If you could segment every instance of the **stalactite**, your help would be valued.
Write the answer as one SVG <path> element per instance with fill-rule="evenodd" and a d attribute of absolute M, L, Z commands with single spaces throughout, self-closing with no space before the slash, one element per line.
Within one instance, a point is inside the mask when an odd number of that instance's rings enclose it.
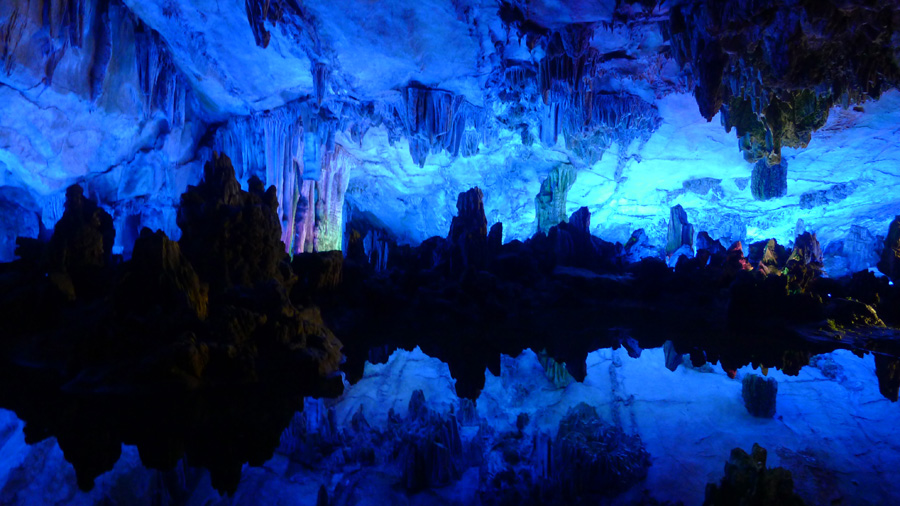
<path fill-rule="evenodd" d="M 343 221 L 342 217 L 344 202 L 344 196 L 348 186 L 352 168 L 359 162 L 341 146 L 337 146 L 334 152 L 322 169 L 322 177 L 317 183 L 317 200 L 315 209 L 316 225 L 316 239 L 315 250 L 320 251 L 340 250 L 342 246 Z"/>
<path fill-rule="evenodd" d="M 400 116 L 404 136 L 408 139 L 410 152 L 413 162 L 421 167 L 424 166 L 427 156 L 445 150 L 452 157 L 473 155 L 477 152 L 479 143 L 486 142 L 492 133 L 483 108 L 475 106 L 465 100 L 463 96 L 447 91 L 415 86 L 405 88 L 402 103 L 395 105 L 395 114 Z"/>
<path fill-rule="evenodd" d="M 771 0 L 742 0 L 734 2 L 691 2 L 674 6 L 663 28 L 677 63 L 689 66 L 694 75 L 695 95 L 701 113 L 709 120 L 722 109 L 725 128 L 737 127 L 742 150 L 750 163 L 765 157 L 770 165 L 779 163 L 781 146 L 806 147 L 812 132 L 824 126 L 830 108 L 837 103 L 845 107 L 879 97 L 883 91 L 900 85 L 900 70 L 891 44 L 884 43 L 892 36 L 899 11 L 895 3 L 874 9 L 864 2 L 844 2 L 840 8 L 815 2 L 801 2 L 789 5 Z M 749 138 L 742 131 L 756 131 Z"/>
<path fill-rule="evenodd" d="M 7 76 L 11 73 L 14 61 L 14 55 L 22 38 L 25 26 L 25 22 L 20 19 L 20 12 L 18 6 L 16 6 L 5 23 L 0 24 L 0 53 L 0 60 L 2 60 L 4 67 L 4 71 Z"/>
<path fill-rule="evenodd" d="M 95 102 L 100 97 L 109 62 L 111 58 L 113 41 L 111 34 L 111 28 L 109 14 L 109 0 L 98 0 L 95 9 L 93 22 L 94 26 L 92 30 L 95 36 L 93 61 L 90 72 L 91 92 L 91 100 Z"/>
<path fill-rule="evenodd" d="M 214 144 L 215 151 L 233 153 L 235 169 L 239 180 L 243 185 L 253 176 L 257 176 L 268 186 L 275 185 L 279 203 L 278 214 L 282 224 L 282 239 L 290 253 L 297 253 L 341 249 L 343 197 L 349 182 L 350 168 L 358 162 L 333 140 L 338 124 L 329 111 L 313 102 L 308 101 L 249 116 L 233 119 L 217 132 Z"/>
<path fill-rule="evenodd" d="M 294 254 L 316 251 L 315 226 L 316 188 L 315 181 L 311 180 L 304 180 L 299 186 L 299 196 L 296 207 L 293 231 L 293 236 L 291 239 L 291 253 Z"/>
<path fill-rule="evenodd" d="M 172 127 L 179 127 L 184 124 L 187 103 L 190 89 L 185 79 L 175 66 L 167 49 L 157 33 L 144 25 L 139 21 L 135 21 L 135 50 L 138 69 L 138 76 L 143 102 L 144 115 L 148 118 L 158 111 L 163 113 Z"/>
<path fill-rule="evenodd" d="M 539 91 L 543 101 L 543 111 L 540 123 L 540 139 L 545 145 L 552 146 L 556 144 L 560 135 L 564 136 L 566 146 L 590 164 L 600 160 L 605 152 L 615 143 L 620 147 L 619 173 L 627 158 L 626 149 L 633 140 L 639 139 L 644 143 L 661 123 L 657 108 L 652 104 L 634 95 L 626 93 L 610 93 L 604 90 L 602 81 L 598 79 L 598 64 L 603 58 L 589 43 L 593 30 L 587 25 L 572 25 L 552 34 L 549 38 L 546 57 L 539 63 Z"/>

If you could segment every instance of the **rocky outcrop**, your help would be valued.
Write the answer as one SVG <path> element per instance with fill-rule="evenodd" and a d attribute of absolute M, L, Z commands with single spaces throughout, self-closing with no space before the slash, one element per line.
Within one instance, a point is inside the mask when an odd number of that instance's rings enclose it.
<path fill-rule="evenodd" d="M 443 416 L 433 411 L 425 405 L 424 393 L 420 390 L 415 390 L 410 399 L 407 418 L 407 429 L 399 456 L 403 475 L 403 484 L 407 490 L 416 491 L 443 486 L 459 479 L 461 475 L 463 450 L 459 432 L 459 425 L 454 415 Z"/>
<path fill-rule="evenodd" d="M 96 295 L 106 287 L 96 285 L 104 280 L 103 270 L 110 265 L 115 234 L 112 217 L 95 203 L 84 197 L 82 188 L 76 184 L 66 190 L 65 212 L 54 228 L 54 233 L 47 246 L 47 269 L 51 275 L 61 283 L 73 286 L 72 298 L 78 295 Z"/>
<path fill-rule="evenodd" d="M 881 258 L 877 265 L 878 269 L 896 283 L 900 283 L 900 216 L 897 216 L 891 223 L 886 237 L 884 241 L 884 247 L 882 251 Z"/>
<path fill-rule="evenodd" d="M 676 205 L 670 209 L 670 216 L 668 224 L 666 251 L 667 255 L 671 255 L 684 245 L 693 253 L 694 230 L 693 226 L 688 222 L 687 214 L 681 205 Z"/>
<path fill-rule="evenodd" d="M 252 287 L 258 283 L 274 279 L 285 281 L 284 267 L 286 263 L 285 247 L 281 240 L 281 226 L 277 218 L 278 204 L 274 185 L 265 190 L 260 179 L 251 178 L 248 191 L 243 191 L 236 179 L 231 160 L 223 154 L 205 164 L 203 181 L 196 186 L 191 186 L 182 197 L 177 222 L 183 233 L 179 243 L 184 254 L 195 267 L 201 278 L 210 282 L 212 290 L 219 293 L 232 286 Z"/>
<path fill-rule="evenodd" d="M 560 422 L 554 447 L 553 477 L 557 482 L 563 496 L 572 500 L 576 498 L 583 500 L 588 497 L 608 497 L 616 495 L 645 479 L 650 465 L 650 455 L 644 448 L 639 435 L 626 433 L 619 427 L 604 423 L 592 406 L 581 403 L 569 410 Z"/>
<path fill-rule="evenodd" d="M 722 109 L 722 119 L 727 128 L 736 127 L 740 144 L 748 161 L 766 159 L 772 166 L 781 163 L 781 146 L 804 147 L 810 140 L 811 132 L 823 126 L 833 104 L 841 103 L 844 108 L 867 97 L 878 98 L 882 92 L 898 85 L 900 74 L 892 45 L 882 43 L 890 37 L 893 16 L 897 14 L 896 6 L 871 10 L 862 2 L 823 5 L 814 1 L 803 1 L 793 5 L 767 0 L 731 3 L 699 2 L 676 6 L 670 10 L 667 28 L 675 58 L 682 64 L 690 64 L 694 75 L 695 96 L 701 113 L 709 120 Z"/>
<path fill-rule="evenodd" d="M 803 506 L 804 502 L 793 490 L 794 486 L 791 472 L 780 467 L 770 469 L 766 467 L 767 451 L 755 443 L 750 455 L 740 448 L 733 449 L 729 458 L 725 465 L 725 475 L 719 484 L 708 483 L 703 506 L 738 504 L 751 504 L 765 506 Z"/>
<path fill-rule="evenodd" d="M 821 276 L 824 263 L 823 253 L 815 233 L 804 232 L 796 239 L 790 256 L 785 265 L 785 271 L 788 276 L 788 290 L 792 292 L 805 292 L 814 279 Z"/>
<path fill-rule="evenodd" d="M 451 271 L 462 273 L 466 268 L 483 269 L 487 261 L 487 237 L 488 233 L 483 201 L 483 195 L 480 189 L 476 187 L 460 194 L 457 200 L 457 208 L 458 214 L 452 219 L 448 239 L 453 249 L 451 255 Z"/>
<path fill-rule="evenodd" d="M 133 254 L 126 271 L 119 283 L 116 299 L 120 311 L 132 311 L 152 315 L 157 318 L 163 315 L 176 316 L 183 312 L 199 320 L 205 320 L 208 314 L 208 285 L 201 282 L 192 265 L 182 253 L 178 243 L 170 240 L 162 231 L 153 232 L 144 227 L 134 246 Z"/>
<path fill-rule="evenodd" d="M 659 258 L 660 254 L 658 249 L 650 243 L 650 240 L 643 228 L 634 231 L 624 247 L 625 253 L 625 260 L 632 263 L 637 262 L 644 258 Z"/>
<path fill-rule="evenodd" d="M 752 171 L 750 185 L 753 198 L 757 200 L 769 200 L 787 195 L 787 160 L 781 159 L 780 163 L 771 165 L 765 160 L 758 161 L 754 166 Z"/>
<path fill-rule="evenodd" d="M 537 231 L 547 233 L 550 228 L 566 221 L 567 217 L 567 196 L 576 179 L 576 172 L 571 166 L 563 165 L 554 168 L 542 183 L 539 193 L 535 198 L 535 202 L 537 226 Z"/>
<path fill-rule="evenodd" d="M 776 399 L 778 388 L 778 384 L 774 378 L 764 378 L 755 374 L 749 374 L 742 379 L 742 396 L 746 409 L 752 416 L 764 418 L 772 418 L 776 411 Z"/>
<path fill-rule="evenodd" d="M 112 219 L 75 186 L 68 189 L 66 209 L 48 244 L 23 244 L 29 261 L 15 265 L 12 276 L 1 276 L 0 314 L 11 322 L 0 355 L 5 376 L 0 379 L 0 401 L 11 406 L 43 435 L 56 436 L 85 490 L 118 460 L 124 440 L 136 445 L 147 467 L 169 469 L 185 454 L 195 466 L 209 468 L 213 487 L 226 492 L 236 489 L 243 464 L 267 461 L 299 398 L 307 394 L 334 395 L 343 389 L 335 375 L 342 359 L 341 345 L 313 305 L 293 305 L 290 292 L 299 279 L 293 273 L 281 242 L 274 188 L 264 191 L 259 180 L 251 180 L 249 191 L 242 191 L 226 156 L 208 162 L 204 181 L 184 194 L 178 220 L 184 229 L 180 244 L 170 240 L 164 232 L 144 229 L 134 245 L 132 260 L 111 265 Z M 309 292 L 325 294 L 341 283 L 341 261 L 330 262 L 327 256 L 318 262 L 297 262 L 300 280 L 297 298 L 308 304 Z M 54 400 L 36 406 L 27 401 L 36 390 Z M 17 348 L 29 366 L 25 373 L 8 350 Z M 57 296 L 68 286 L 69 300 Z M 253 432 L 239 439 L 236 432 Z M 85 392 L 92 400 L 83 402 Z"/>
<path fill-rule="evenodd" d="M 695 245 L 698 252 L 705 250 L 711 255 L 716 255 L 724 253 L 725 249 L 720 242 L 720 241 L 712 239 L 706 231 L 702 231 L 697 235 L 696 245 Z"/>

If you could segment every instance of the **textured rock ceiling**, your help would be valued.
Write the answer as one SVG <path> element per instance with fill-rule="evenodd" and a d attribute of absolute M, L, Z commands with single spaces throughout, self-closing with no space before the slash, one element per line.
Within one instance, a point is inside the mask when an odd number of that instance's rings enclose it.
<path fill-rule="evenodd" d="M 792 238 L 798 229 L 818 230 L 824 243 L 845 238 L 852 225 L 861 225 L 871 235 L 883 233 L 900 204 L 892 189 L 899 175 L 897 138 L 900 70 L 900 9 L 895 4 L 862 0 L 598 2 L 421 0 L 414 1 L 190 0 L 12 0 L 0 4 L 0 208 L 0 258 L 11 259 L 15 235 L 38 236 L 60 217 L 64 187 L 77 182 L 115 217 L 119 248 L 125 250 L 143 225 L 178 236 L 174 218 L 179 195 L 200 177 L 202 164 L 216 149 L 231 155 L 243 183 L 255 174 L 278 187 L 285 241 L 294 251 L 340 247 L 343 220 L 364 215 L 404 241 L 417 242 L 447 230 L 458 193 L 478 184 L 484 191 L 488 220 L 504 222 L 505 240 L 527 237 L 537 229 L 539 217 L 551 220 L 584 205 L 593 213 L 594 232 L 621 241 L 635 229 L 644 227 L 653 242 L 663 244 L 669 208 L 681 203 L 696 228 L 727 239 Z M 752 176 L 787 170 L 786 186 Z M 534 203 L 539 191 L 556 212 L 548 215 Z"/>

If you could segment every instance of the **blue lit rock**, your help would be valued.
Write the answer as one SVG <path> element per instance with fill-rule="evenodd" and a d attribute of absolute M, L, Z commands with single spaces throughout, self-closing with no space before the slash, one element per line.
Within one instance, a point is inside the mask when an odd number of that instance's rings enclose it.
<path fill-rule="evenodd" d="M 786 195 L 787 191 L 787 161 L 783 158 L 780 163 L 771 165 L 765 160 L 758 161 L 754 166 L 750 181 L 751 191 L 754 198 L 758 200 L 768 200 Z M 801 207 L 806 205 L 803 201 Z"/>
<path fill-rule="evenodd" d="M 666 252 L 671 255 L 681 248 L 685 246 L 687 251 L 693 251 L 694 231 L 693 226 L 689 223 L 687 214 L 680 204 L 671 208 L 668 229 L 666 247 Z"/>
<path fill-rule="evenodd" d="M 889 230 L 884 242 L 884 246 L 881 258 L 878 264 L 878 269 L 896 283 L 900 283 L 900 215 L 891 222 Z"/>
<path fill-rule="evenodd" d="M 746 408 L 749 413 L 755 417 L 770 418 L 774 416 L 776 409 L 776 397 L 778 389 L 777 381 L 773 378 L 764 378 L 755 374 L 749 374 L 742 379 L 742 397 Z"/>

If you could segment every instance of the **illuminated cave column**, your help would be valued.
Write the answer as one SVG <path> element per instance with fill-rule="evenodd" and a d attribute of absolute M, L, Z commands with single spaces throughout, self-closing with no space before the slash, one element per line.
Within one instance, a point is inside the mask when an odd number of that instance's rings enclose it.
<path fill-rule="evenodd" d="M 576 172 L 571 165 L 565 164 L 553 168 L 546 179 L 542 182 L 540 190 L 535 199 L 537 231 L 547 233 L 549 229 L 567 220 L 566 208 L 567 204 L 567 194 L 576 181 Z"/>
<path fill-rule="evenodd" d="M 291 250 L 293 254 L 305 252 L 340 250 L 342 246 L 343 220 L 342 214 L 345 194 L 348 186 L 351 170 L 359 161 L 351 155 L 340 145 L 336 145 L 333 154 L 323 157 L 321 173 L 318 180 L 303 180 L 299 187 L 299 194 L 295 208 L 293 243 Z"/>

